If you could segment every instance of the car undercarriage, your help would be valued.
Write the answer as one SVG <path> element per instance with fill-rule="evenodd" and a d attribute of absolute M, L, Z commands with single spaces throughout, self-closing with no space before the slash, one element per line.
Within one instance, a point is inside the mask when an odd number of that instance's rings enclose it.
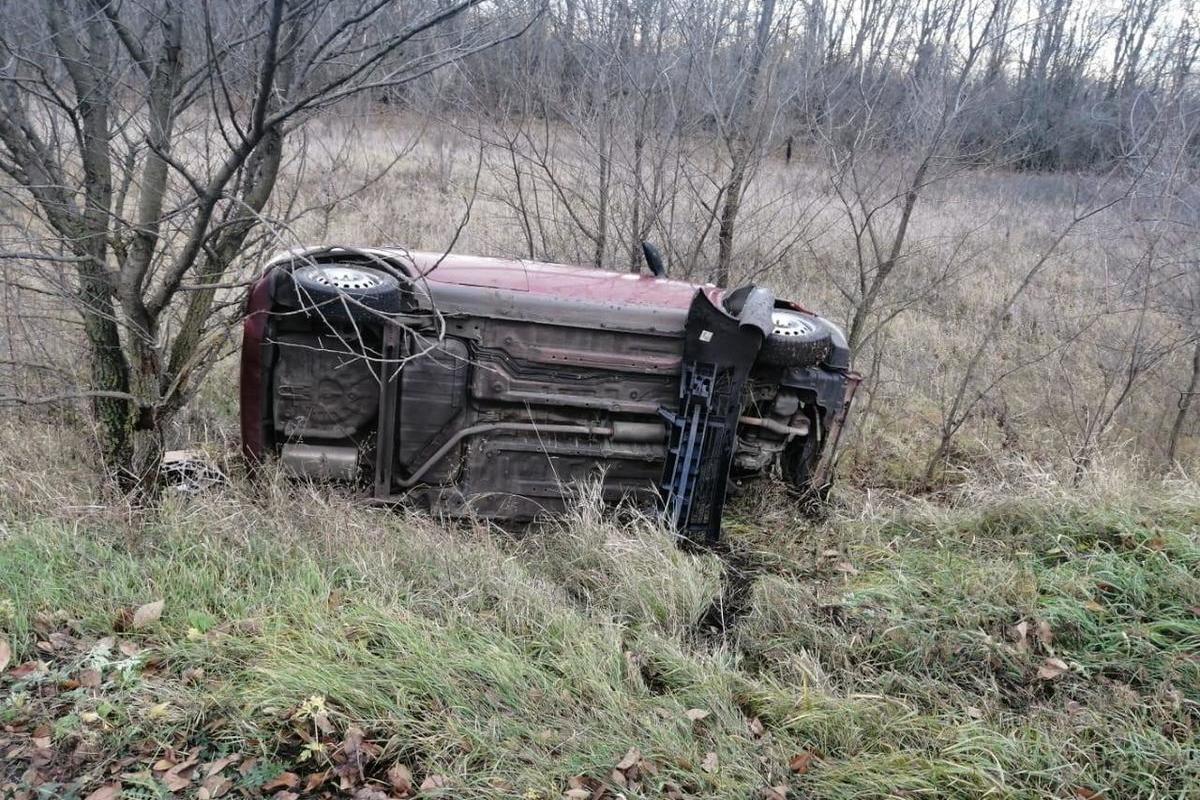
<path fill-rule="evenodd" d="M 680 532 L 698 540 L 717 536 L 727 479 L 780 473 L 802 493 L 819 494 L 828 484 L 828 465 L 857 380 L 837 336 L 815 349 L 779 330 L 800 313 L 779 305 L 768 290 L 752 287 L 730 292 L 663 279 L 502 260 L 349 248 L 327 248 L 278 258 L 250 294 L 242 364 L 243 443 L 253 460 L 276 456 L 290 471 L 308 478 L 359 483 L 378 501 L 415 503 L 439 515 L 521 521 L 564 510 L 574 485 L 600 480 L 604 499 L 657 505 Z M 780 353 L 763 352 L 768 342 Z"/>

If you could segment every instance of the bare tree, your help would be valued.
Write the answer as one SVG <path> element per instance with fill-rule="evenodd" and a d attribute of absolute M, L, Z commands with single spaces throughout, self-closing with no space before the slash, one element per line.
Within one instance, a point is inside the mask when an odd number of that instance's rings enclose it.
<path fill-rule="evenodd" d="M 72 291 L 70 311 L 82 320 L 90 367 L 87 394 L 99 426 L 105 463 L 129 479 L 145 466 L 135 448 L 137 431 L 155 431 L 187 398 L 192 369 L 207 356 L 203 335 L 217 292 L 273 195 L 288 143 L 317 114 L 351 98 L 407 84 L 439 68 L 521 34 L 530 17 L 477 8 L 479 0 L 399 6 L 388 0 L 260 0 L 249 4 L 154 2 L 131 7 L 107 0 L 45 0 L 34 7 L 10 1 L 3 10 L 6 25 L 0 39 L 6 62 L 0 77 L 0 168 L 14 183 L 8 194 L 32 215 L 42 246 L 24 260 Z M 66 266 L 73 272 L 68 282 L 56 274 Z M 63 253 L 44 246 L 49 241 L 62 242 Z M 154 464 L 153 446 L 146 449 L 146 464 Z"/>

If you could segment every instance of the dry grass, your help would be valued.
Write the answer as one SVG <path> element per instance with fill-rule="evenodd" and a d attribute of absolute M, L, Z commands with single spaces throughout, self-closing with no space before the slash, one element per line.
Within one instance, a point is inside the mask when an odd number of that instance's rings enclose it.
<path fill-rule="evenodd" d="M 305 776 L 343 764 L 346 742 L 360 728 L 368 743 L 362 774 L 347 785 L 386 788 L 387 768 L 402 762 L 417 779 L 440 774 L 450 788 L 422 796 L 553 798 L 576 777 L 631 797 L 748 797 L 771 785 L 813 798 L 942 797 L 1188 797 L 1200 783 L 1200 580 L 1200 491 L 1193 485 L 1087 493 L 1048 487 L 1022 501 L 964 486 L 958 507 L 847 496 L 844 508 L 819 524 L 803 520 L 771 494 L 742 499 L 730 518 L 726 554 L 687 554 L 656 526 L 638 516 L 603 513 L 585 496 L 570 517 L 515 537 L 470 526 L 447 529 L 418 516 L 360 509 L 336 492 L 273 480 L 143 508 L 100 499 L 88 469 L 57 471 L 48 462 L 77 463 L 62 429 L 5 430 L 0 482 L 0 630 L 30 671 L 2 676 L 0 752 L 10 753 L 0 781 L 14 794 L 33 783 L 37 729 L 49 730 L 48 792 L 68 795 L 118 780 L 129 798 L 164 796 L 157 760 L 195 749 L 202 762 L 234 754 L 255 769 L 231 775 L 248 794 L 286 770 Z M 139 630 L 122 627 L 122 609 L 165 599 L 163 619 Z M 639 770 L 612 773 L 631 746 L 643 756 Z M 83 668 L 100 672 L 99 687 L 73 687 Z M 1038 677 L 1052 658 L 1062 659 L 1063 673 Z M 801 773 L 788 770 L 795 755 L 813 759 Z"/>
<path fill-rule="evenodd" d="M 741 498 L 729 518 L 725 552 L 686 553 L 649 519 L 605 513 L 583 496 L 570 517 L 521 536 L 359 508 L 338 492 L 272 480 L 143 508 L 115 495 L 94 470 L 87 425 L 70 412 L 48 424 L 7 417 L 0 425 L 0 628 L 29 672 L 0 678 L 0 793 L 33 792 L 31 772 L 47 725 L 51 745 L 43 795 L 73 796 L 119 778 L 127 798 L 166 797 L 155 759 L 196 748 L 206 760 L 232 754 L 258 765 L 231 779 L 248 795 L 286 769 L 305 774 L 342 766 L 357 728 L 375 748 L 354 784 L 381 787 L 392 764 L 448 779 L 447 797 L 557 797 L 579 776 L 630 796 L 747 797 L 774 785 L 804 797 L 1198 797 L 1200 711 L 1200 491 L 1190 479 L 1152 480 L 1180 365 L 1169 359 L 1135 392 L 1082 484 L 1063 484 L 1082 405 L 1100 390 L 1105 342 L 1128 333 L 1124 317 L 1077 334 L 1119 265 L 1135 251 L 1117 217 L 1096 218 L 1070 239 L 997 336 L 986 367 L 990 375 L 1031 354 L 1050 353 L 1000 385 L 962 432 L 940 493 L 911 497 L 962 362 L 1010 285 L 1052 238 L 1066 213 L 1069 179 L 976 172 L 932 188 L 920 207 L 896 302 L 911 303 L 859 360 L 872 374 L 830 516 L 814 523 L 772 491 Z M 330 120 L 311 130 L 310 167 L 297 192 L 317 209 L 277 232 L 280 246 L 331 240 L 439 249 L 455 234 L 478 152 L 470 136 L 442 123 L 420 133 L 412 121 L 387 116 L 354 125 Z M 788 166 L 770 162 L 754 180 L 739 235 L 739 278 L 752 275 L 837 319 L 849 312 L 837 285 L 848 274 L 853 244 L 829 193 L 826 170 L 816 155 Z M 474 210 L 456 250 L 518 256 L 525 251 L 503 162 L 489 154 Z M 235 370 L 231 360 L 217 368 L 172 435 L 231 459 Z M 587 262 L 591 253 L 559 203 L 545 200 L 539 257 Z M 411 146 L 387 180 L 329 208 L 347 181 L 366 176 Z M 693 242 L 702 214 L 682 198 L 668 230 L 674 242 Z M 163 598 L 164 618 L 143 630 L 126 630 L 121 610 Z M 83 668 L 101 672 L 100 687 L 72 686 Z M 645 763 L 612 773 L 631 746 Z M 610 249 L 610 267 L 625 268 L 626 242 Z M 787 253 L 772 244 L 786 234 L 800 237 Z M 812 756 L 807 770 L 788 769 L 795 755 Z M 704 254 L 692 274 L 702 278 L 712 260 Z M 953 276 L 926 291 L 950 263 Z M 586 197 L 588 176 L 573 175 Z"/>

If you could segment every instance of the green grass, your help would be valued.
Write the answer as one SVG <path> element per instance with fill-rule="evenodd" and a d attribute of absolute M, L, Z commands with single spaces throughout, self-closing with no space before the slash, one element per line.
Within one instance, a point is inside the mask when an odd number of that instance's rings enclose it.
<path fill-rule="evenodd" d="M 1136 497 L 997 501 L 959 510 L 920 506 L 806 523 L 771 498 L 741 505 L 728 523 L 730 555 L 685 553 L 646 519 L 602 514 L 584 497 L 574 517 L 519 537 L 467 526 L 449 530 L 417 516 L 356 508 L 344 497 L 280 483 L 137 510 L 109 502 L 46 501 L 25 475 L 5 474 L 8 497 L 0 507 L 0 627 L 16 653 L 0 684 L 0 752 L 47 723 L 56 753 L 81 754 L 41 777 L 66 797 L 118 779 L 129 797 L 164 796 L 151 763 L 163 755 L 198 747 L 204 760 L 231 752 L 259 762 L 234 787 L 248 793 L 286 768 L 305 776 L 344 761 L 340 748 L 357 727 L 371 744 L 359 782 L 384 788 L 388 766 L 402 762 L 416 778 L 445 775 L 448 787 L 422 796 L 553 798 L 581 775 L 632 797 L 756 797 L 763 787 L 785 784 L 805 798 L 946 797 L 1200 797 L 1200 505 L 1188 491 L 1149 490 Z M 124 609 L 165 599 L 163 618 L 137 631 L 117 624 Z M 633 786 L 613 784 L 613 768 L 633 746 L 645 761 Z M 19 758 L 0 765 L 0 793 L 21 791 L 27 762 Z M 696 625 L 713 603 L 729 602 L 725 634 Z M 70 684 L 86 666 L 99 669 L 103 683 L 95 690 Z M 787 764 L 799 752 L 817 756 L 806 773 L 792 774 Z M 1047 680 L 1037 674 L 1049 658 L 1062 659 L 1068 671 Z M 45 669 L 14 679 L 14 665 L 41 659 Z M 724 558 L 738 565 L 738 577 L 723 580 Z"/>

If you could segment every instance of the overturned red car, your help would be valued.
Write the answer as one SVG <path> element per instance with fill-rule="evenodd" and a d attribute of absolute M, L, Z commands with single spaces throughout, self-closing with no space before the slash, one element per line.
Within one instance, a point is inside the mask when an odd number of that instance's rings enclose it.
<path fill-rule="evenodd" d="M 274 259 L 251 290 L 245 319 L 241 372 L 241 422 L 244 453 L 255 462 L 273 456 L 300 476 L 362 484 L 376 500 L 414 502 L 442 515 L 522 521 L 563 509 L 576 483 L 598 479 L 605 499 L 652 502 L 679 533 L 699 542 L 717 537 L 729 479 L 779 475 L 805 497 L 822 496 L 830 482 L 834 451 L 858 381 L 843 334 L 828 321 L 755 285 L 732 290 L 666 279 L 655 249 L 646 246 L 651 275 L 624 274 L 558 264 L 379 248 L 326 247 L 290 252 Z"/>

